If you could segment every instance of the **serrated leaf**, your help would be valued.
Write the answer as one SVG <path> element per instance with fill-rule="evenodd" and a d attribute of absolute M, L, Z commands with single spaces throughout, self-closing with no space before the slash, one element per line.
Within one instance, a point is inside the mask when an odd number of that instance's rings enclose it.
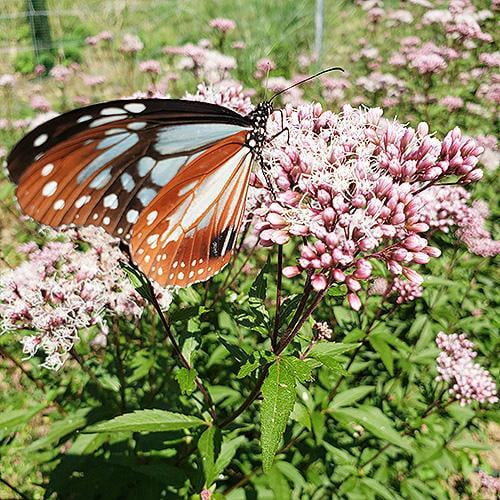
<path fill-rule="evenodd" d="M 407 450 L 411 449 L 409 441 L 397 432 L 392 425 L 392 420 L 387 417 L 379 408 L 366 406 L 358 408 L 344 408 L 335 410 L 330 413 L 333 417 L 344 422 L 354 421 L 365 428 L 369 432 L 381 439 Z"/>
<path fill-rule="evenodd" d="M 296 380 L 302 383 L 312 380 L 312 371 L 311 367 L 307 361 L 296 358 L 291 356 L 289 357 L 285 357 L 282 359 L 284 363 L 287 363 L 292 371 Z"/>
<path fill-rule="evenodd" d="M 261 408 L 261 441 L 263 461 L 263 469 L 266 473 L 271 470 L 274 456 L 277 450 L 284 431 L 295 402 L 295 374 L 290 364 L 283 359 L 277 359 L 270 369 L 262 388 L 263 400 Z"/>
<path fill-rule="evenodd" d="M 182 367 L 177 371 L 176 375 L 175 375 L 182 393 L 185 394 L 191 394 L 195 390 L 196 386 L 195 381 L 197 374 L 196 370 L 193 368 L 189 369 Z"/>
<path fill-rule="evenodd" d="M 344 406 L 349 406 L 363 398 L 368 394 L 374 390 L 375 386 L 363 385 L 365 386 L 360 386 L 350 389 L 348 389 L 336 395 L 330 403 L 330 407 L 337 408 Z"/>
<path fill-rule="evenodd" d="M 247 376 L 254 371 L 260 366 L 274 359 L 274 355 L 270 353 L 263 351 L 256 351 L 251 355 L 243 366 L 241 366 L 236 378 L 243 378 Z"/>
<path fill-rule="evenodd" d="M 84 431 L 93 433 L 100 432 L 154 432 L 171 431 L 191 428 L 206 425 L 206 422 L 196 417 L 173 412 L 155 409 L 149 409 L 147 410 L 140 410 L 116 417 L 106 422 L 102 422 L 87 429 Z"/>

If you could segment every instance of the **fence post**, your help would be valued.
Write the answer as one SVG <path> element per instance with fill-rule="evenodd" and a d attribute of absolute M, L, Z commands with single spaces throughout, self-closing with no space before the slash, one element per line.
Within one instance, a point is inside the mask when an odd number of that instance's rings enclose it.
<path fill-rule="evenodd" d="M 319 62 L 321 60 L 323 40 L 324 16 L 324 0 L 316 0 L 315 5 L 315 34 L 314 51 L 317 56 Z"/>
<path fill-rule="evenodd" d="M 32 40 L 35 58 L 38 63 L 39 61 L 40 55 L 47 52 L 51 52 L 52 46 L 50 27 L 46 0 L 26 0 L 26 7 L 27 17 L 31 30 Z"/>

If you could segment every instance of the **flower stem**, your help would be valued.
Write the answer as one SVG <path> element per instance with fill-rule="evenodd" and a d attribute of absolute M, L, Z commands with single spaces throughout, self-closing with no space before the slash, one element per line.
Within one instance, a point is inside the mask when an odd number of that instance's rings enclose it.
<path fill-rule="evenodd" d="M 154 293 L 152 285 L 149 279 L 145 278 L 149 285 L 151 294 L 150 301 L 158 314 L 165 331 L 165 333 L 171 344 L 176 355 L 182 364 L 186 369 L 191 370 L 192 368 L 189 362 L 182 353 L 182 351 L 173 334 L 172 333 L 170 324 L 162 310 L 160 305 L 158 302 Z M 198 389 L 204 397 L 208 411 L 214 421 L 217 417 L 214 403 L 209 393 L 198 376 L 196 376 L 195 383 Z"/>
<path fill-rule="evenodd" d="M 20 491 L 6 480 L 4 478 L 0 477 L 0 483 L 4 484 L 6 486 L 11 490 L 17 494 L 18 496 L 24 500 L 29 500 L 29 498 Z"/>
<path fill-rule="evenodd" d="M 278 335 L 280 322 L 281 302 L 282 280 L 283 258 L 283 248 L 281 244 L 278 247 L 277 280 L 276 305 L 276 310 L 273 331 L 271 337 L 271 343 L 273 351 L 277 350 L 276 349 L 277 339 Z"/>

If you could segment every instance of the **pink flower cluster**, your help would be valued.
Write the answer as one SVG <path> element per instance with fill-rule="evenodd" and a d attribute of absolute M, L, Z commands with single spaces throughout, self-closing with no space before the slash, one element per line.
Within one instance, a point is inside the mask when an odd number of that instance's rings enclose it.
<path fill-rule="evenodd" d="M 479 474 L 482 488 L 483 488 L 494 493 L 500 493 L 500 477 L 491 476 L 483 471 L 479 471 Z"/>
<path fill-rule="evenodd" d="M 315 338 L 318 340 L 330 340 L 332 339 L 333 331 L 330 327 L 327 322 L 316 322 L 314 325 L 315 334 Z"/>
<path fill-rule="evenodd" d="M 391 292 L 397 294 L 396 303 L 401 304 L 410 302 L 422 296 L 423 292 L 423 288 L 420 284 L 413 281 L 404 280 L 399 277 L 397 277 L 393 280 L 391 288 Z"/>
<path fill-rule="evenodd" d="M 73 241 L 82 241 L 92 245 L 87 251 L 79 251 L 77 243 L 51 241 L 41 249 L 34 243 L 25 244 L 19 249 L 27 255 L 27 260 L 14 270 L 4 273 L 0 278 L 0 313 L 3 330 L 28 330 L 34 333 L 22 337 L 23 352 L 30 358 L 40 351 L 45 355 L 43 367 L 58 370 L 69 356 L 70 351 L 79 338 L 79 331 L 95 325 L 99 330 L 99 335 L 106 335 L 108 330 L 105 318 L 107 314 L 123 315 L 127 317 L 138 317 L 142 312 L 143 303 L 120 268 L 119 263 L 123 258 L 116 241 L 97 228 L 85 228 L 77 230 L 66 230 Z M 165 308 L 171 300 L 171 293 L 163 290 L 160 298 Z"/>
<path fill-rule="evenodd" d="M 423 290 L 422 286 L 418 283 L 413 281 L 404 280 L 399 277 L 395 277 L 389 284 L 388 280 L 382 277 L 377 277 L 372 282 L 368 290 L 368 295 L 379 295 L 387 297 L 391 295 L 396 295 L 396 303 L 401 304 L 410 302 L 422 296 Z"/>
<path fill-rule="evenodd" d="M 125 34 L 120 47 L 120 51 L 125 54 L 134 54 L 140 51 L 145 47 L 143 43 L 138 36 L 131 34 Z"/>
<path fill-rule="evenodd" d="M 446 382 L 450 384 L 449 393 L 464 406 L 475 401 L 482 403 L 488 402 L 492 404 L 498 402 L 496 386 L 489 372 L 473 361 L 478 354 L 473 350 L 474 345 L 465 334 L 455 334 L 447 335 L 441 331 L 437 336 L 436 343 L 441 352 L 437 359 L 437 370 L 439 374 L 437 380 Z"/>
<path fill-rule="evenodd" d="M 433 186 L 421 194 L 422 210 L 420 214 L 420 220 L 426 224 L 432 229 L 438 229 L 446 233 L 455 228 L 455 234 L 468 248 L 471 252 L 481 256 L 493 256 L 500 253 L 500 241 L 493 240 L 491 234 L 486 228 L 486 223 L 489 213 L 487 205 L 482 201 L 478 200 L 469 205 L 470 195 L 466 190 L 458 186 Z"/>
<path fill-rule="evenodd" d="M 224 81 L 214 85 L 208 86 L 204 84 L 200 84 L 198 85 L 196 94 L 186 94 L 185 98 L 189 100 L 203 101 L 224 106 L 234 110 L 243 115 L 249 114 L 254 108 L 248 95 L 243 91 L 243 87 L 239 84 L 228 81 Z"/>
<path fill-rule="evenodd" d="M 161 66 L 159 62 L 155 60 L 147 60 L 139 63 L 139 71 L 143 73 L 147 73 L 155 75 L 157 75 L 161 73 Z"/>
<path fill-rule="evenodd" d="M 269 73 L 276 69 L 276 63 L 272 59 L 266 58 L 262 58 L 257 61 L 256 66 L 256 70 L 254 75 L 257 79 L 261 79 L 267 77 Z"/>
<path fill-rule="evenodd" d="M 196 79 L 211 83 L 216 83 L 226 79 L 230 71 L 236 68 L 236 61 L 233 57 L 225 55 L 215 50 L 210 49 L 210 44 L 202 41 L 197 45 L 191 44 L 187 44 L 183 46 L 168 46 L 163 48 L 163 53 L 172 56 L 182 56 L 177 65 L 178 69 L 192 72 Z"/>
<path fill-rule="evenodd" d="M 86 43 L 91 46 L 95 46 L 99 44 L 100 42 L 105 41 L 110 41 L 113 39 L 113 35 L 111 32 L 107 31 L 102 31 L 96 35 L 87 37 L 85 40 Z"/>
<path fill-rule="evenodd" d="M 209 26 L 215 30 L 225 34 L 232 31 L 236 28 L 236 24 L 233 20 L 225 18 L 214 18 L 209 22 Z"/>
<path fill-rule="evenodd" d="M 62 65 L 56 65 L 51 69 L 49 73 L 54 79 L 60 83 L 65 83 L 74 73 L 73 69 L 71 67 L 67 67 Z"/>
<path fill-rule="evenodd" d="M 358 294 L 364 280 L 371 278 L 373 260 L 382 261 L 393 276 L 404 275 L 410 282 L 421 284 L 422 278 L 410 265 L 428 263 L 431 257 L 440 256 L 440 250 L 429 246 L 422 234 L 428 231 L 429 225 L 421 221 L 422 204 L 418 191 L 450 174 L 460 175 L 463 183 L 480 178 L 480 171 L 477 167 L 477 157 L 482 151 L 472 140 L 463 138 L 458 130 L 451 131 L 442 142 L 429 135 L 427 124 L 420 124 L 417 130 L 383 119 L 381 109 L 355 109 L 347 105 L 339 115 L 325 110 L 318 104 L 300 106 L 297 110 L 288 105 L 283 114 L 275 111 L 268 124 L 269 136 L 288 128 L 266 147 L 263 152 L 276 196 L 270 198 L 255 212 L 262 219 L 255 225 L 262 245 L 284 244 L 296 236 L 304 240 L 297 264 L 284 268 L 284 274 L 289 278 L 306 271 L 314 289 L 320 291 L 337 282 L 347 285 L 349 303 L 356 311 L 361 305 Z M 255 184 L 268 189 L 266 178 L 260 178 Z"/>

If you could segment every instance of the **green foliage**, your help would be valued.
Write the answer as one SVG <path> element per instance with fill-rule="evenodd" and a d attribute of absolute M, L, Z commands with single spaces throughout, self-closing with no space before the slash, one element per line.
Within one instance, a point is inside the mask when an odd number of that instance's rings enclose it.
<path fill-rule="evenodd" d="M 333 286 L 292 343 L 277 357 L 268 338 L 275 327 L 277 257 L 267 249 L 256 251 L 246 263 L 247 249 L 210 281 L 178 292 L 166 318 L 190 369 L 180 364 L 152 307 L 148 307 L 138 322 L 115 316 L 106 318 L 111 330 L 106 348 L 92 342 L 96 331 L 80 332 L 84 340 L 76 347 L 76 353 L 57 374 L 42 369 L 37 358 L 25 363 L 18 341 L 10 331 L 0 335 L 0 476 L 31 498 L 107 499 L 136 498 L 197 498 L 203 488 L 211 488 L 215 498 L 369 499 L 481 498 L 474 475 L 478 469 L 494 472 L 488 455 L 500 418 L 495 407 L 452 404 L 443 384 L 435 382 L 436 332 L 468 332 L 478 351 L 478 361 L 497 376 L 498 328 L 498 268 L 494 261 L 467 253 L 450 235 L 434 234 L 434 244 L 443 250 L 443 256 L 426 266 L 423 299 L 395 308 L 387 307 L 376 322 L 380 298 L 367 296 L 360 314 L 345 306 L 346 285 Z M 49 70 L 56 64 L 81 63 L 86 74 L 107 74 L 107 85 L 92 90 L 95 101 L 132 93 L 147 86 L 144 75 L 128 75 L 118 53 L 84 46 L 84 37 L 116 25 L 117 47 L 122 33 L 135 32 L 147 43 L 140 59 L 162 58 L 161 47 L 215 37 L 207 25 L 209 19 L 222 15 L 235 18 L 239 29 L 226 40 L 228 54 L 237 58 L 238 68 L 234 76 L 263 94 L 253 75 L 257 58 L 271 56 L 278 66 L 272 76 L 291 76 L 299 71 L 297 55 L 311 50 L 314 0 L 274 2 L 247 0 L 212 2 L 138 2 L 105 11 L 97 0 L 82 5 L 92 16 L 66 16 L 53 23 L 54 50 L 36 59 L 29 49 L 0 60 L 1 73 L 30 74 L 39 62 Z M 366 31 L 363 12 L 352 1 L 325 2 L 325 51 L 317 66 L 344 65 L 351 83 L 369 71 L 364 61 L 352 61 L 359 37 L 365 37 L 385 56 L 395 47 L 391 35 L 414 35 L 412 26 Z M 428 119 L 439 134 L 459 124 L 467 134 L 496 133 L 496 121 L 464 111 L 447 114 L 437 102 L 414 107 L 408 98 L 422 93 L 422 79 L 411 76 L 409 68 L 400 69 L 407 73 L 408 88 L 400 105 L 386 113 L 414 123 Z M 19 243 L 45 240 L 33 223 L 17 220 L 12 184 L 0 183 L 2 258 L 11 266 L 21 261 L 15 250 Z M 302 299 L 303 280 L 284 280 L 278 332 L 280 339 L 291 323 Z M 22 77 L 0 119 L 12 111 L 19 119 L 31 116 L 26 78 Z M 29 26 L 12 22 L 0 32 L 1 45 L 30 44 Z M 458 86 L 445 78 L 431 80 L 435 96 L 474 94 L 477 89 Z M 486 180 L 474 188 L 474 195 L 493 201 L 498 190 L 496 174 L 486 172 Z M 152 299 L 150 284 L 134 267 L 124 266 L 131 281 L 146 302 Z M 333 342 L 313 339 L 313 321 L 326 321 L 333 330 Z M 175 96 L 194 89 L 198 81 L 190 74 L 167 88 Z M 480 48 L 472 48 L 470 60 L 453 69 L 455 75 L 475 69 Z M 210 417 L 205 397 L 194 382 L 197 375 L 216 405 L 217 418 Z M 321 100 L 322 82 L 318 81 L 302 88 L 306 99 Z M 8 148 L 20 137 L 20 131 L 1 129 L 0 146 Z M 57 89 L 49 79 L 36 79 L 40 92 L 52 101 Z M 65 89 L 70 99 L 82 95 L 81 81 L 75 78 Z M 292 264 L 300 251 L 294 243 L 284 246 L 285 261 Z M 240 54 L 228 47 L 241 37 L 248 49 Z M 13 498 L 13 492 L 0 482 L 0 498 Z M 6 15 L 15 14 L 20 2 L 5 4 Z M 345 93 L 347 102 L 358 94 L 355 85 Z M 57 9 L 74 9 L 73 2 L 62 0 Z M 381 105 L 382 96 L 374 94 L 372 105 Z M 499 215 L 498 205 L 492 202 L 493 217 Z M 250 396 L 255 398 L 238 413 Z"/>
<path fill-rule="evenodd" d="M 116 417 L 109 421 L 100 423 L 89 428 L 88 432 L 96 433 L 101 432 L 156 432 L 171 431 L 195 427 L 206 424 L 199 418 L 162 410 L 140 410 L 134 412 Z"/>

